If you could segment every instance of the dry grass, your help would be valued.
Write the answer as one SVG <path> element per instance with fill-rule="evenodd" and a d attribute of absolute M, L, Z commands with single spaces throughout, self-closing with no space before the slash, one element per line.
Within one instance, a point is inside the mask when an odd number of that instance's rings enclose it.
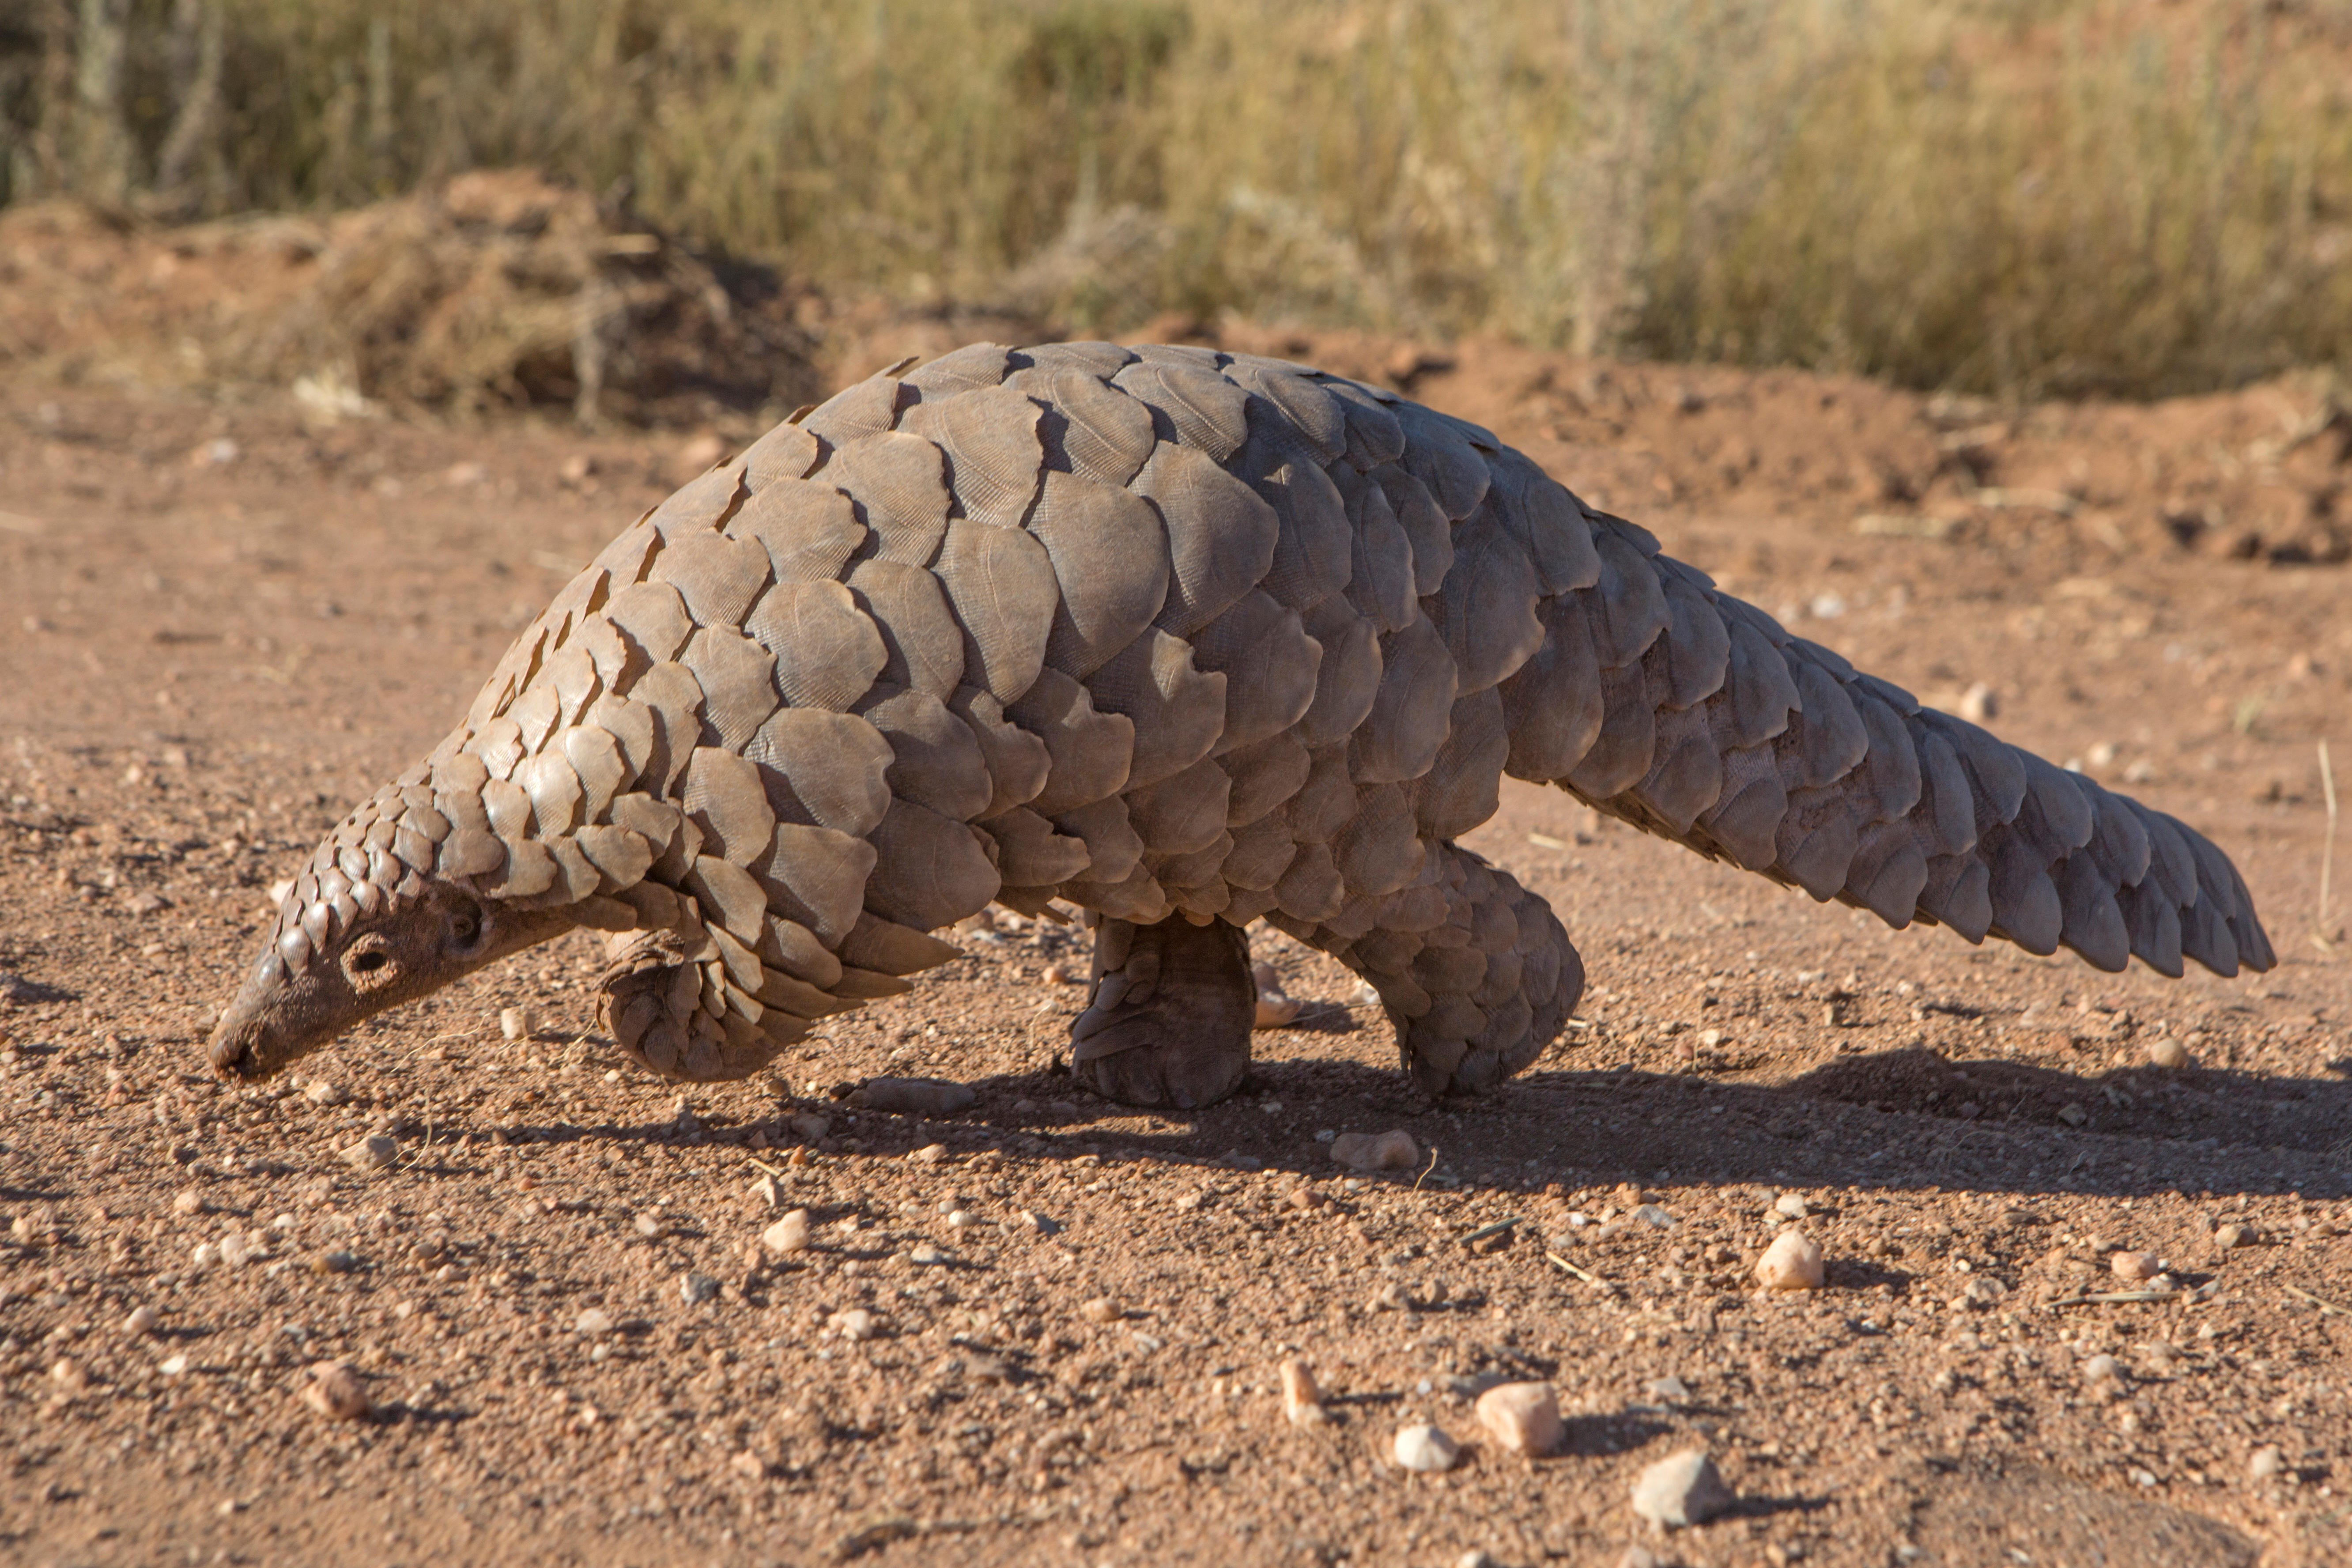
<path fill-rule="evenodd" d="M 1171 309 L 1442 334 L 1485 332 L 1598 352 L 1857 370 L 1925 386 L 2145 395 L 2227 384 L 2286 365 L 2352 359 L 2352 0 L 2168 5 L 2105 0 L 1604 0 L 1590 5 L 1392 0 L 142 0 L 131 13 L 121 138 L 40 99 L 39 83 L 75 80 L 4 42 L 12 8 L 29 39 L 59 0 L 0 0 L 0 112 L 20 124 L 10 175 L 18 195 L 109 163 L 76 146 L 136 147 L 128 183 L 175 209 L 348 205 L 475 165 L 529 164 L 628 202 L 656 223 L 845 289 L 1009 305 L 1110 331 Z M 205 100 L 194 21 L 214 14 L 226 35 L 217 97 Z"/>

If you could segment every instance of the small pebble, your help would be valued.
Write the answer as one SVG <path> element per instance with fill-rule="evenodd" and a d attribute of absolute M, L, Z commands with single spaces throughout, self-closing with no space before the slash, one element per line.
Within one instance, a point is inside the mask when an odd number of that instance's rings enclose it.
<path fill-rule="evenodd" d="M 882 1077 L 867 1079 L 850 1097 L 852 1102 L 866 1108 L 892 1113 L 931 1117 L 950 1115 L 969 1109 L 977 1101 L 976 1092 L 967 1085 L 937 1079 Z"/>
<path fill-rule="evenodd" d="M 1450 1469 L 1459 1457 L 1459 1444 L 1439 1427 L 1429 1424 L 1418 1424 L 1400 1428 L 1393 1438 L 1392 1452 L 1396 1463 L 1405 1469 L 1418 1473 L 1436 1473 Z"/>
<path fill-rule="evenodd" d="M 1646 1394 L 1653 1401 L 1683 1402 L 1691 1399 L 1690 1390 L 1679 1377 L 1670 1375 L 1650 1381 L 1646 1385 Z"/>
<path fill-rule="evenodd" d="M 1550 1453 L 1563 1437 L 1563 1426 L 1554 1389 L 1549 1382 L 1505 1383 L 1478 1395 L 1475 1409 L 1479 1424 L 1505 1450 L 1531 1458 Z"/>
<path fill-rule="evenodd" d="M 343 1160 L 356 1169 L 368 1173 L 378 1173 L 395 1165 L 399 1152 L 396 1141 L 389 1135 L 378 1133 L 362 1139 L 341 1151 Z"/>
<path fill-rule="evenodd" d="M 240 1267 L 267 1256 L 266 1248 L 257 1246 L 241 1232 L 230 1231 L 223 1236 L 216 1246 L 221 1261 L 232 1267 Z"/>
<path fill-rule="evenodd" d="M 794 1133 L 805 1141 L 813 1142 L 821 1141 L 829 1134 L 832 1123 L 829 1118 L 812 1112 L 800 1112 L 788 1118 L 788 1124 Z"/>
<path fill-rule="evenodd" d="M 1306 1427 L 1322 1425 L 1329 1419 L 1322 1405 L 1323 1396 L 1307 1363 L 1301 1359 L 1294 1357 L 1285 1360 L 1280 1366 L 1284 1418 L 1295 1426 Z"/>
<path fill-rule="evenodd" d="M 1707 1452 L 1691 1448 L 1655 1462 L 1643 1470 L 1633 1487 L 1632 1502 L 1636 1513 L 1660 1530 L 1698 1524 L 1723 1512 L 1734 1500 Z"/>
<path fill-rule="evenodd" d="M 945 1162 L 950 1152 L 946 1145 L 940 1143 L 931 1143 L 914 1150 L 908 1157 L 916 1163 L 929 1164 L 937 1164 Z"/>
<path fill-rule="evenodd" d="M 706 1304 L 716 1300 L 720 1292 L 720 1281 L 711 1276 L 697 1272 L 689 1272 L 682 1277 L 679 1282 L 680 1300 L 688 1305 Z"/>
<path fill-rule="evenodd" d="M 2152 1279 L 2161 1271 L 2161 1260 L 2156 1253 L 2123 1251 L 2113 1254 L 2109 1258 L 2111 1269 L 2118 1279 L 2129 1283 L 2139 1283 Z"/>
<path fill-rule="evenodd" d="M 802 1251 L 808 1246 L 811 1223 L 808 1210 L 802 1208 L 788 1212 L 763 1230 L 761 1237 L 761 1244 L 772 1252 L 782 1254 Z"/>
<path fill-rule="evenodd" d="M 2100 1353 L 2091 1356 L 2083 1363 L 2082 1374 L 2086 1382 L 2097 1383 L 2121 1380 L 2124 1369 L 2121 1362 L 2112 1354 Z"/>
<path fill-rule="evenodd" d="M 1809 1290 L 1821 1289 L 1825 1278 L 1822 1250 L 1818 1244 L 1800 1231 L 1791 1228 L 1780 1233 L 1755 1266 L 1755 1278 L 1769 1290 Z"/>
<path fill-rule="evenodd" d="M 302 1091 L 305 1098 L 314 1104 L 324 1107 L 341 1105 L 348 1098 L 347 1092 L 338 1084 L 325 1080 L 313 1080 L 305 1086 Z"/>
<path fill-rule="evenodd" d="M 1801 1220 L 1808 1217 L 1810 1212 L 1806 1201 L 1799 1194 L 1792 1193 L 1784 1193 L 1778 1197 L 1773 1205 L 1773 1212 L 1789 1219 Z"/>
<path fill-rule="evenodd" d="M 1041 976 L 1045 984 L 1063 984 L 1082 983 L 1086 977 L 1074 970 L 1072 966 L 1060 963 L 1047 964 Z"/>
<path fill-rule="evenodd" d="M 2256 1237 L 2252 1227 L 2242 1223 L 2231 1222 L 2217 1227 L 2213 1237 L 2214 1246 L 2220 1249 L 2233 1249 L 2251 1245 Z"/>
<path fill-rule="evenodd" d="M 574 1331 L 579 1334 L 593 1337 L 610 1332 L 615 1325 L 614 1319 L 604 1310 L 593 1308 L 583 1310 L 574 1321 Z"/>
<path fill-rule="evenodd" d="M 152 1305 L 142 1305 L 131 1311 L 124 1321 L 123 1327 L 126 1331 L 134 1334 L 146 1334 L 153 1332 L 160 1324 L 160 1315 Z"/>
<path fill-rule="evenodd" d="M 2177 1069 L 2190 1065 L 2190 1058 L 2187 1048 L 2178 1040 L 2169 1037 L 2160 1037 L 2150 1043 L 2147 1048 L 2148 1058 L 2153 1065 L 2165 1069 Z"/>
<path fill-rule="evenodd" d="M 1262 991 L 1255 1000 L 1253 1025 L 1254 1029 L 1272 1029 L 1284 1027 L 1295 1021 L 1303 1010 L 1302 1003 L 1277 991 L 1268 992 Z"/>
<path fill-rule="evenodd" d="M 1065 1227 L 1061 1224 L 1040 1212 L 1031 1211 L 1025 1214 L 1024 1222 L 1036 1235 L 1050 1236 L 1057 1234 Z"/>
<path fill-rule="evenodd" d="M 1502 1568 L 1500 1563 L 1488 1551 L 1478 1549 L 1464 1552 L 1455 1561 L 1453 1568 Z"/>
<path fill-rule="evenodd" d="M 2248 1472 L 2251 1478 L 2258 1481 L 2274 1479 L 2285 1469 L 2284 1452 L 2277 1446 L 2264 1446 L 2254 1450 L 2249 1460 Z"/>
<path fill-rule="evenodd" d="M 1117 1321 L 1125 1315 L 1118 1303 L 1107 1296 L 1087 1300 L 1080 1307 L 1080 1314 L 1090 1321 L 1102 1324 Z"/>
<path fill-rule="evenodd" d="M 950 1255 L 937 1247 L 928 1243 L 915 1245 L 908 1255 L 909 1262 L 921 1267 L 938 1267 L 947 1265 L 950 1260 Z"/>
<path fill-rule="evenodd" d="M 89 1377 L 80 1363 L 69 1358 L 59 1358 L 48 1367 L 48 1377 L 59 1389 L 69 1394 L 81 1393 L 89 1387 Z"/>
<path fill-rule="evenodd" d="M 342 1361 L 330 1361 L 314 1363 L 309 1370 L 310 1381 L 301 1393 L 306 1404 L 321 1415 L 334 1420 L 355 1421 L 366 1417 L 373 1407 L 361 1377 Z"/>
<path fill-rule="evenodd" d="M 1646 1548 L 1638 1544 L 1628 1546 L 1617 1560 L 1614 1568 L 1663 1568 L 1659 1559 Z"/>
<path fill-rule="evenodd" d="M 750 1186 L 750 1194 L 766 1209 L 775 1210 L 784 1207 L 786 1189 L 774 1174 L 763 1173 Z"/>
<path fill-rule="evenodd" d="M 875 1314 L 864 1308 L 853 1308 L 834 1314 L 828 1321 L 828 1325 L 852 1342 L 865 1342 L 879 1337 L 880 1324 Z"/>
<path fill-rule="evenodd" d="M 1341 1133 L 1328 1145 L 1333 1162 L 1359 1172 L 1414 1169 L 1420 1163 L 1420 1151 L 1411 1133 L 1400 1129 L 1377 1134 Z"/>
<path fill-rule="evenodd" d="M 1409 1297 L 1401 1283 L 1391 1280 L 1376 1287 L 1370 1304 L 1374 1310 L 1402 1310 L 1410 1306 Z"/>
<path fill-rule="evenodd" d="M 200 1193 L 194 1189 L 184 1189 L 173 1196 L 171 1206 L 173 1213 L 180 1215 L 193 1215 L 204 1212 L 206 1206 L 205 1201 Z"/>
<path fill-rule="evenodd" d="M 502 1037 L 509 1041 L 524 1040 L 534 1033 L 534 1018 L 530 1008 L 522 1006 L 502 1008 L 498 1016 Z"/>
<path fill-rule="evenodd" d="M 946 1215 L 946 1223 L 952 1229 L 963 1229 L 971 1227 L 979 1223 L 976 1216 L 962 1209 L 954 1209 Z"/>

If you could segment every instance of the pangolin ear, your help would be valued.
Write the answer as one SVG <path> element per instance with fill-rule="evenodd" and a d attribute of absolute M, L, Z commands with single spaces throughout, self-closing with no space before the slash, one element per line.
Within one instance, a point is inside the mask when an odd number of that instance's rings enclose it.
<path fill-rule="evenodd" d="M 470 896 L 461 892 L 453 892 L 443 906 L 443 939 L 445 951 L 452 957 L 465 959 L 479 953 L 491 939 L 491 922 L 482 906 Z"/>

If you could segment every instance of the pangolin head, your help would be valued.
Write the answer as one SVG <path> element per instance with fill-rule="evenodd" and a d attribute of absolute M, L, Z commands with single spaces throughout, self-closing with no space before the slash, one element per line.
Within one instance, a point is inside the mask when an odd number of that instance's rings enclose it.
<path fill-rule="evenodd" d="M 211 1035 L 210 1063 L 222 1076 L 256 1079 L 269 1077 L 373 1015 L 433 993 L 495 960 L 559 933 L 574 923 L 562 910 L 517 909 L 472 888 L 473 879 L 422 876 L 393 861 L 397 877 L 348 876 L 334 868 L 336 838 L 331 835 L 310 871 L 285 895 L 268 942 Z"/>

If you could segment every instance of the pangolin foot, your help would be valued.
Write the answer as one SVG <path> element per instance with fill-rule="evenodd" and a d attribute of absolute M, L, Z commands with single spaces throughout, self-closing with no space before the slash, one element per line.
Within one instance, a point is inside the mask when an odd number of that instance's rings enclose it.
<path fill-rule="evenodd" d="M 1108 1099 L 1137 1105 L 1193 1110 L 1216 1103 L 1234 1092 L 1247 1072 L 1256 1000 L 1244 931 L 1220 920 L 1198 926 L 1178 915 L 1148 927 L 1105 917 L 1097 929 L 1090 1005 L 1072 1028 L 1074 1068 L 1081 1079 Z"/>

